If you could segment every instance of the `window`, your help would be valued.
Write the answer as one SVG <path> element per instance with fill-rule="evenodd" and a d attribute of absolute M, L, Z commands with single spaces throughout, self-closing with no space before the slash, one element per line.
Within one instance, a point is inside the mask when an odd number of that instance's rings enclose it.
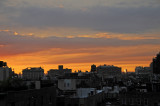
<path fill-rule="evenodd" d="M 148 105 L 148 99 L 145 98 L 144 101 L 144 105 Z"/>
<path fill-rule="evenodd" d="M 140 105 L 141 103 L 141 101 L 138 97 L 137 102 L 137 104 Z"/>
<path fill-rule="evenodd" d="M 93 93 L 95 92 L 91 91 L 91 95 L 93 95 Z"/>

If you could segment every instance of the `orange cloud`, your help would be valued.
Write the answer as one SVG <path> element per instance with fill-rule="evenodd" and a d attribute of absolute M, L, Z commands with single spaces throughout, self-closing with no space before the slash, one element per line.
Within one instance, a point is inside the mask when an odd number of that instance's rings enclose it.
<path fill-rule="evenodd" d="M 0 47 L 4 47 L 6 45 L 0 45 Z"/>
<path fill-rule="evenodd" d="M 66 37 L 70 38 L 78 37 L 91 38 L 101 38 L 114 39 L 129 40 L 138 40 L 153 39 L 160 39 L 159 34 L 125 34 L 113 33 L 109 33 L 103 32 L 105 33 L 98 33 L 90 35 L 83 35 L 69 36 Z"/>
<path fill-rule="evenodd" d="M 4 30 L 0 30 L 0 32 L 9 32 L 11 30 L 6 30 L 8 29 Z"/>
<path fill-rule="evenodd" d="M 141 35 L 142 39 L 137 36 L 123 34 L 103 33 L 98 33 L 92 36 L 87 34 L 83 35 L 71 36 L 71 38 L 63 37 L 44 37 L 44 38 L 33 36 L 24 35 L 19 33 L 15 36 L 14 32 L 9 30 L 9 35 L 3 32 L 0 37 L 1 37 L 0 42 L 0 48 L 1 60 L 8 62 L 8 65 L 14 68 L 16 72 L 21 72 L 23 68 L 30 67 L 40 67 L 40 66 L 44 67 L 46 72 L 51 68 L 57 68 L 58 64 L 62 64 L 66 67 L 76 70 L 80 69 L 84 71 L 86 70 L 90 70 L 90 65 L 93 64 L 99 65 L 102 64 L 115 65 L 123 68 L 121 69 L 126 69 L 126 68 L 130 71 L 134 71 L 135 66 L 148 66 L 152 60 L 153 56 L 158 52 L 160 45 L 157 40 L 150 39 L 153 41 L 145 40 L 152 36 L 149 34 L 145 35 Z M 159 37 L 155 34 L 153 34 L 155 38 Z M 126 38 L 130 36 L 132 38 Z M 120 40 L 124 38 L 126 40 Z M 153 42 L 156 41 L 157 43 Z"/>

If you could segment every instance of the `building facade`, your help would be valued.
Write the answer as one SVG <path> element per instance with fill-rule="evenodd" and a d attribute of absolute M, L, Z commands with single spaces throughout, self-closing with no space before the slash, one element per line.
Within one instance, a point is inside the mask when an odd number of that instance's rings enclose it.
<path fill-rule="evenodd" d="M 56 106 L 56 88 L 54 87 L 45 87 L 47 88 L 36 89 L 28 90 L 7 92 L 8 93 L 0 93 L 0 106 Z"/>
<path fill-rule="evenodd" d="M 22 78 L 26 80 L 40 80 L 43 76 L 44 78 L 44 69 L 43 69 L 40 67 L 36 68 L 27 68 L 23 70 L 22 71 Z"/>
<path fill-rule="evenodd" d="M 160 53 L 158 54 L 157 55 L 153 60 L 153 74 L 160 74 Z"/>
<path fill-rule="evenodd" d="M 158 92 L 146 92 L 148 93 L 142 92 L 127 92 L 125 93 L 121 93 L 120 96 L 120 102 L 121 106 L 160 106 L 160 99 L 159 97 L 160 93 Z"/>
<path fill-rule="evenodd" d="M 63 65 L 59 65 L 58 68 L 59 69 L 50 69 L 48 72 L 48 76 L 52 79 L 53 79 L 57 76 L 62 76 L 66 73 L 71 73 L 72 71 L 72 69 L 67 69 L 69 68 L 63 69 Z"/>
<path fill-rule="evenodd" d="M 76 79 L 58 79 L 58 88 L 62 90 L 76 90 Z"/>
<path fill-rule="evenodd" d="M 11 68 L 8 67 L 6 62 L 0 61 L 0 81 L 2 81 L 6 80 L 11 77 L 12 77 L 13 73 L 14 73 Z"/>
<path fill-rule="evenodd" d="M 139 66 L 135 68 L 135 72 L 137 75 L 140 74 L 151 74 L 151 72 L 152 72 L 150 67 L 145 67 Z"/>
<path fill-rule="evenodd" d="M 94 88 L 81 88 L 77 89 L 74 95 L 67 96 L 63 97 L 62 96 L 58 98 L 57 104 L 58 102 L 57 106 L 105 106 L 103 105 L 102 105 L 104 101 L 104 92 L 101 90 L 97 90 Z"/>
<path fill-rule="evenodd" d="M 121 69 L 122 68 L 111 65 L 105 65 L 101 66 L 101 65 L 97 67 L 97 73 L 103 75 L 114 75 L 112 76 L 116 75 L 120 75 L 121 73 Z"/>

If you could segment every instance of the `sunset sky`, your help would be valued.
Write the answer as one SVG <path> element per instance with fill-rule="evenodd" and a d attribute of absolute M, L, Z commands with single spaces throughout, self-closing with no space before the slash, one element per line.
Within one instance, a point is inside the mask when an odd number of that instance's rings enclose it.
<path fill-rule="evenodd" d="M 122 72 L 125 68 L 129 71 L 134 71 L 135 66 L 149 66 L 153 58 L 160 50 L 160 0 L 0 0 L 0 61 L 6 61 L 9 67 L 14 68 L 15 72 L 19 73 L 23 69 L 29 67 L 43 67 L 46 73 L 50 68 L 56 68 L 60 65 L 64 65 L 64 68 L 72 68 L 73 70 L 86 70 L 90 71 L 90 66 L 93 64 L 100 65 L 107 64 L 122 67 Z"/>

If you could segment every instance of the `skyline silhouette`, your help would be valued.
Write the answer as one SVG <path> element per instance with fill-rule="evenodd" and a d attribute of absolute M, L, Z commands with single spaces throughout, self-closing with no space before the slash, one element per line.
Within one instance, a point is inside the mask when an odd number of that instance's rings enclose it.
<path fill-rule="evenodd" d="M 149 62 L 151 63 L 146 66 L 142 66 L 138 65 L 134 67 L 134 71 L 128 70 L 127 68 L 125 69 L 122 67 L 118 67 L 120 68 L 122 72 L 136 72 L 136 68 L 138 67 L 142 68 L 140 67 L 144 68 L 142 67 L 148 67 L 152 68 L 154 66 L 152 66 L 155 61 L 158 61 L 160 55 L 160 51 L 156 56 L 153 57 L 151 62 Z M 71 71 L 72 70 L 71 72 L 79 72 L 79 71 L 86 72 L 90 72 L 91 71 L 92 73 L 91 69 L 92 71 L 92 66 L 96 68 L 96 64 L 92 64 L 88 67 L 91 67 L 87 69 L 89 70 L 81 70 L 83 69 L 82 66 L 79 70 L 77 67 L 72 69 L 71 67 Z M 31 68 L 37 68 L 39 67 L 37 66 L 28 66 L 24 68 L 23 69 L 18 71 L 13 68 L 15 67 L 10 66 L 9 67 L 13 69 L 14 72 L 18 73 L 22 73 L 22 71 L 27 69 L 27 70 Z M 115 64 L 110 65 L 112 64 L 108 65 L 110 64 L 99 64 L 101 65 L 97 65 L 97 67 L 105 66 L 110 67 L 117 67 L 113 65 Z M 44 71 L 44 73 L 46 73 L 51 70 L 53 69 L 57 69 L 54 67 L 53 67 L 47 70 L 44 70 L 45 69 L 47 69 L 45 67 L 41 66 L 39 66 L 41 69 L 42 67 Z M 7 62 L 1 61 L 0 62 L 0 67 L 5 66 L 7 66 Z M 62 65 L 58 65 L 59 67 Z M 69 69 L 67 68 L 66 68 L 67 70 Z M 76 69 L 78 70 L 73 70 Z M 157 64 L 159 64 L 158 62 Z M 62 66 L 63 68 L 63 65 Z"/>

